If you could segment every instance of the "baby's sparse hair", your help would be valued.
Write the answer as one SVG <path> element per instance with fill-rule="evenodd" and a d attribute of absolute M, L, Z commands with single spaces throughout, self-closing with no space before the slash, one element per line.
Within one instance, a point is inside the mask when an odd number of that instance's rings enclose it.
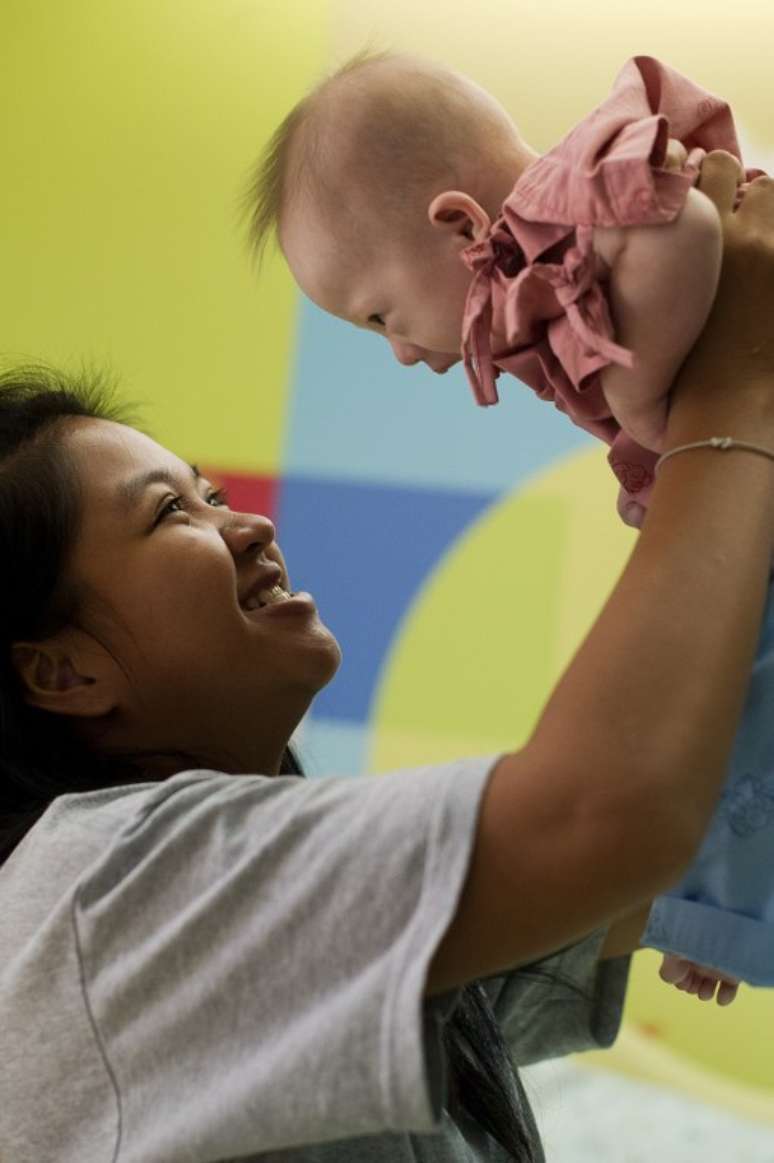
<path fill-rule="evenodd" d="M 316 211 L 334 223 L 346 215 L 351 219 L 375 205 L 382 216 L 399 215 L 404 218 L 416 211 L 420 195 L 426 202 L 443 189 L 460 188 L 476 197 L 478 184 L 488 165 L 502 165 L 504 157 L 518 149 L 520 141 L 515 125 L 495 99 L 468 79 L 435 64 L 403 54 L 363 51 L 321 82 L 294 107 L 277 128 L 252 173 L 243 199 L 251 254 L 258 262 L 271 235 L 279 229 L 288 206 L 310 196 Z"/>

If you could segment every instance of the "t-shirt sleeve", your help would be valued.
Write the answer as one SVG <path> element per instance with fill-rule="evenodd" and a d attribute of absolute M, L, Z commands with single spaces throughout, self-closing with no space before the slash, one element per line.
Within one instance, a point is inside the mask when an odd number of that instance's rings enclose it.
<path fill-rule="evenodd" d="M 103 1058 L 117 1095 L 121 1140 L 129 1158 L 177 1158 L 181 1142 L 195 1147 L 194 1158 L 226 1158 L 392 1130 L 428 1132 L 437 1126 L 443 1101 L 442 1026 L 456 991 L 428 1002 L 423 995 L 429 963 L 454 913 L 471 855 L 481 796 L 494 761 L 490 758 L 361 779 L 238 776 L 186 772 L 153 788 L 79 883 L 73 914 L 86 1005 Z"/>
<path fill-rule="evenodd" d="M 600 960 L 600 953 L 606 930 L 598 930 L 582 940 L 538 962 L 483 981 L 515 1063 L 520 1066 L 584 1050 L 610 1047 L 615 1040 L 620 1026 L 630 964 L 630 956 Z"/>

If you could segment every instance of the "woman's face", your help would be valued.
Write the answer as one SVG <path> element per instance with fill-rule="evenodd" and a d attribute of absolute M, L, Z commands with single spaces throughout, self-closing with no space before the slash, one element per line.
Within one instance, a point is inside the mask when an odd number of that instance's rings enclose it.
<path fill-rule="evenodd" d="M 285 597 L 272 587 L 290 588 L 285 565 L 268 518 L 232 512 L 214 486 L 179 458 L 134 429 L 104 420 L 75 421 L 67 438 L 82 488 L 82 524 L 70 566 L 73 578 L 84 594 L 84 627 L 105 651 L 99 666 L 115 665 L 117 743 L 147 750 L 180 750 L 222 770 L 271 772 L 315 693 L 333 676 L 340 660 L 338 644 L 320 620 L 310 594 Z M 260 594 L 266 605 L 255 610 L 247 607 Z"/>

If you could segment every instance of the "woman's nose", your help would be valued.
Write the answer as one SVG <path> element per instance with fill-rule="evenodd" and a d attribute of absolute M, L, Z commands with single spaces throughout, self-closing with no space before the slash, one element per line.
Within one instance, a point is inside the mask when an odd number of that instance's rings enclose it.
<path fill-rule="evenodd" d="M 267 517 L 259 514 L 241 513 L 229 513 L 228 517 L 221 529 L 222 534 L 235 556 L 254 551 L 261 551 L 276 539 L 276 530 L 272 521 Z"/>
<path fill-rule="evenodd" d="M 395 357 L 403 366 L 412 366 L 423 360 L 423 349 L 411 344 L 391 338 L 389 338 L 389 342 Z"/>

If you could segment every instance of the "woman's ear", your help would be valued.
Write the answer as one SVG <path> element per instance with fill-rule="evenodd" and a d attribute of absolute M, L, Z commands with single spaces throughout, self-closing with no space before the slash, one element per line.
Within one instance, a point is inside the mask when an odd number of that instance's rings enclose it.
<path fill-rule="evenodd" d="M 108 653 L 90 638 L 78 643 L 73 637 L 63 638 L 58 636 L 41 642 L 16 642 L 11 649 L 12 662 L 23 688 L 25 700 L 28 704 L 55 713 L 87 718 L 95 718 L 106 714 L 117 705 L 119 669 L 117 664 Z"/>
<path fill-rule="evenodd" d="M 428 208 L 428 217 L 432 225 L 438 229 L 447 230 L 471 242 L 482 241 L 488 234 L 491 228 L 491 222 L 488 215 L 478 202 L 469 195 L 460 191 L 444 191 L 432 200 Z"/>

